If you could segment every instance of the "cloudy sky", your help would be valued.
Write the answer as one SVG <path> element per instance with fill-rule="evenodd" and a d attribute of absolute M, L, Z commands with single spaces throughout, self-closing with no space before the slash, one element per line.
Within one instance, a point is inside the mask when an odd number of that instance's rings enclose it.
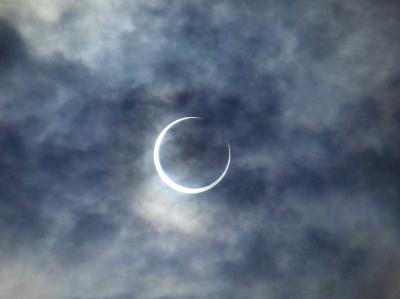
<path fill-rule="evenodd" d="M 330 299 L 400 299 L 400 2 L 385 0 L 326 0 L 322 1 L 250 0 L 0 0 L 0 297 L 6 299 Z M 205 119 L 185 122 L 169 133 L 162 148 L 161 161 L 172 178 L 189 186 L 201 186 L 219 175 L 227 159 L 226 141 L 232 149 L 232 162 L 227 176 L 216 188 L 198 195 L 180 194 L 166 186 L 157 174 L 153 161 L 153 147 L 158 134 L 169 123 L 184 116 L 200 116 Z"/>

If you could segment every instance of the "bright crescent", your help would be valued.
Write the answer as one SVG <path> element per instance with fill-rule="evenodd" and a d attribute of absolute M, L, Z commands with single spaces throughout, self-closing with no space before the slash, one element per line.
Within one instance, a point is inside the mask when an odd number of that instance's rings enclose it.
<path fill-rule="evenodd" d="M 163 182 L 176 191 L 183 193 L 189 194 L 193 194 L 200 193 L 207 191 L 218 185 L 225 176 L 228 170 L 230 165 L 231 155 L 231 150 L 228 142 L 228 161 L 226 166 L 222 174 L 212 183 L 206 186 L 197 188 L 189 188 L 178 184 L 171 180 L 168 176 L 164 171 L 161 165 L 160 160 L 159 154 L 162 141 L 169 129 L 170 129 L 175 125 L 185 120 L 192 119 L 201 119 L 201 117 L 185 117 L 174 121 L 164 128 L 159 135 L 155 143 L 154 152 L 154 161 L 156 169 Z"/>

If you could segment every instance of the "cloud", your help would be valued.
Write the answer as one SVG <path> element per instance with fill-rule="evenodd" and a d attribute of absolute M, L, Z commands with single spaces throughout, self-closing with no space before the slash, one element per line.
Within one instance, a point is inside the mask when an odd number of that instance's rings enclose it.
<path fill-rule="evenodd" d="M 59 293 L 60 283 L 51 276 L 51 272 L 43 269 L 38 271 L 38 265 L 33 265 L 25 264 L 18 262 L 6 263 L 2 263 L 2 267 L 0 273 L 1 280 L 0 287 L 0 292 L 2 296 L 12 299 L 27 298 L 37 299 L 42 298 L 44 299 L 49 298 L 55 298 Z"/>
<path fill-rule="evenodd" d="M 0 5 L 0 238 L 0 297 L 11 298 L 101 299 L 230 298 L 398 298 L 397 280 L 400 266 L 398 227 L 399 157 L 398 55 L 400 46 L 397 40 L 399 6 L 393 1 L 337 1 L 290 3 L 279 1 L 155 1 L 31 1 L 3 1 Z M 181 195 L 164 186 L 154 171 L 152 149 L 159 131 L 173 120 L 186 115 L 204 116 L 204 121 L 177 129 L 164 146 L 165 166 L 172 175 L 193 185 L 200 184 L 218 175 L 225 162 L 226 140 L 232 146 L 232 165 L 224 181 L 210 192 L 194 196 Z"/>

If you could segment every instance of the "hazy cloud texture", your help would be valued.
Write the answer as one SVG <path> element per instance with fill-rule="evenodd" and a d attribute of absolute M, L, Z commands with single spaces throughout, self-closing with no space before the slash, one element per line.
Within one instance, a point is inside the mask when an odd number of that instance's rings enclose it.
<path fill-rule="evenodd" d="M 1 0 L 0 5 L 0 297 L 8 299 L 149 299 L 249 298 L 254 299 L 399 298 L 400 252 L 400 134 L 400 39 L 400 5 L 395 1 L 281 1 L 207 0 L 191 1 L 131 0 L 119 1 Z M 170 174 L 178 180 L 194 186 L 207 182 L 220 173 L 226 158 L 225 140 L 229 140 L 232 150 L 232 165 L 224 181 L 212 191 L 194 196 L 178 194 L 163 184 L 154 169 L 152 158 L 155 137 L 168 123 L 182 116 L 203 116 L 204 120 L 183 125 L 167 138 L 162 158 Z"/>

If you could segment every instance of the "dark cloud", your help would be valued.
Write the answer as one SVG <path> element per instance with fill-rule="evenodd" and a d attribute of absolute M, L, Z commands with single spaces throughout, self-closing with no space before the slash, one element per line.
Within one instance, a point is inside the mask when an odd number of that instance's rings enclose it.
<path fill-rule="evenodd" d="M 225 298 L 397 298 L 400 293 L 397 280 L 400 271 L 399 236 L 400 123 L 399 88 L 399 5 L 391 1 L 336 1 L 292 3 L 288 1 L 205 1 L 194 2 L 126 0 L 120 3 L 88 1 L 76 3 L 3 1 L 0 5 L 0 259 L 0 297 L 36 299 Z M 179 194 L 165 186 L 155 172 L 152 159 L 155 138 L 168 123 L 182 116 L 199 116 L 204 118 L 178 127 L 166 138 L 161 158 L 165 169 L 178 180 L 194 187 L 209 182 L 219 175 L 226 161 L 226 142 L 231 143 L 232 165 L 224 181 L 210 192 L 192 196 Z"/>

